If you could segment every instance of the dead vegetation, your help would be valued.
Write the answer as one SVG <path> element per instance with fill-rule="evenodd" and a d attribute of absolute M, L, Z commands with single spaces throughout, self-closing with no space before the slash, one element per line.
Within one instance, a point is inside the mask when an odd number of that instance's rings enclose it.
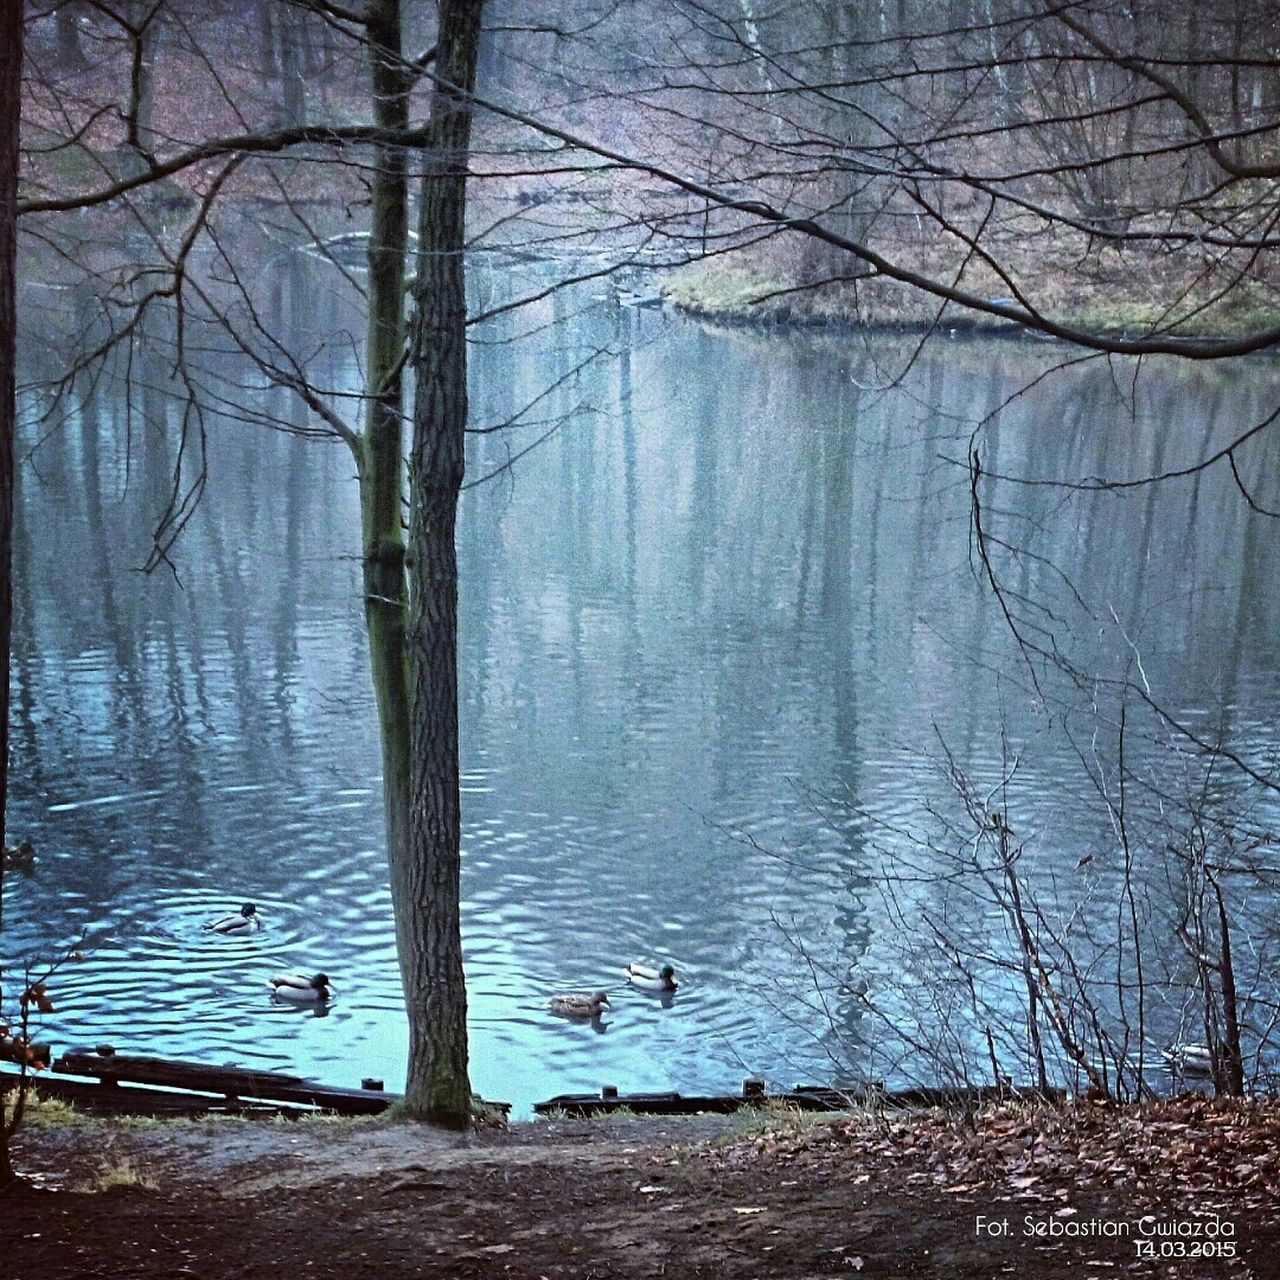
<path fill-rule="evenodd" d="M 972 1114 L 864 1112 L 817 1120 L 781 1112 L 743 1117 L 553 1122 L 455 1137 L 385 1120 L 320 1126 L 171 1123 L 141 1130 L 90 1119 L 70 1128 L 28 1129 L 20 1156 L 63 1175 L 62 1191 L 25 1191 L 8 1199 L 0 1224 L 0 1249 L 16 1273 L 49 1277 L 214 1275 L 607 1277 L 1018 1276 L 1120 1275 L 1196 1277 L 1275 1275 L 1270 1258 L 1280 1240 L 1276 1192 L 1280 1104 L 1185 1097 L 1139 1108 L 1089 1104 L 1063 1110 L 1010 1105 Z M 1159 1236 L 1156 1224 L 1181 1223 L 1198 1236 Z M 990 1234 L 992 1223 L 1009 1222 L 1007 1234 Z M 1153 1257 L 1140 1255 L 1138 1241 L 1152 1242 Z"/>

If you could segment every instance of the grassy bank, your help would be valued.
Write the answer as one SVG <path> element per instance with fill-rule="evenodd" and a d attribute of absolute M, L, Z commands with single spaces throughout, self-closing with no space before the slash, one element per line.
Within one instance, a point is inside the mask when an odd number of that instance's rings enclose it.
<path fill-rule="evenodd" d="M 828 271 L 818 274 L 797 249 L 783 250 L 770 246 L 709 258 L 678 270 L 664 285 L 665 298 L 690 314 L 725 324 L 847 326 L 923 331 L 936 327 L 945 331 L 1024 333 L 1022 325 L 944 302 L 922 291 L 885 278 L 834 279 L 853 263 L 837 264 L 827 256 Z M 1280 326 L 1280 293 L 1257 282 L 1244 282 L 1227 289 L 1204 282 L 1172 280 L 1167 262 L 1133 253 L 1071 263 L 1048 252 L 1028 300 L 1048 319 L 1084 332 L 1117 336 L 1163 332 L 1189 337 L 1237 337 Z M 941 280 L 955 279 L 956 267 L 927 251 L 913 256 L 909 245 L 891 256 Z M 973 270 L 961 280 L 961 287 L 984 298 L 1010 300 L 1008 286 L 989 270 Z M 1036 277 L 1033 246 L 1007 247 L 1005 256 L 1019 259 L 1023 277 Z M 1156 300 L 1177 295 L 1174 307 Z"/>

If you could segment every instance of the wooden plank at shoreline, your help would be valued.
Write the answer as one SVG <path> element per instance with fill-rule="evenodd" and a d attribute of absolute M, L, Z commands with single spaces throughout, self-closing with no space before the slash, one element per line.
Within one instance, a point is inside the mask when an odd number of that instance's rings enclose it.
<path fill-rule="evenodd" d="M 233 1101 L 244 1097 L 316 1107 L 350 1115 L 369 1115 L 383 1113 L 399 1096 L 382 1091 L 329 1086 L 286 1073 L 242 1068 L 231 1065 L 217 1066 L 143 1056 L 70 1049 L 52 1065 L 55 1073 L 96 1077 L 105 1089 L 131 1084 L 219 1095 Z"/>
<path fill-rule="evenodd" d="M 598 1094 L 559 1095 L 533 1105 L 534 1113 L 543 1116 L 559 1111 L 571 1116 L 583 1117 L 625 1110 L 641 1115 L 689 1115 L 703 1113 L 727 1114 L 743 1108 L 772 1104 L 810 1111 L 843 1111 L 872 1104 L 892 1108 L 931 1107 L 955 1108 L 1018 1099 L 1042 1098 L 1046 1096 L 1034 1087 L 1019 1089 L 1009 1086 L 975 1086 L 967 1088 L 917 1088 L 888 1092 L 877 1084 L 836 1088 L 825 1086 L 797 1086 L 788 1092 L 768 1093 L 755 1082 L 747 1081 L 741 1095 L 695 1096 L 676 1092 L 621 1094 L 608 1085 Z M 1047 1101 L 1062 1102 L 1066 1093 L 1051 1089 Z"/>
<path fill-rule="evenodd" d="M 607 1097 L 590 1094 L 560 1095 L 532 1105 L 535 1114 L 544 1116 L 559 1111 L 571 1116 L 590 1116 L 624 1110 L 641 1115 L 688 1115 L 704 1113 L 728 1114 L 743 1108 L 791 1099 L 792 1095 L 773 1095 L 765 1094 L 749 1097 L 734 1095 L 700 1096 L 669 1092 L 659 1093 L 620 1094 Z M 850 1106 L 847 1094 L 839 1105 L 834 1107 L 810 1095 L 795 1098 L 796 1105 L 805 1110 L 840 1110 Z"/>
<path fill-rule="evenodd" d="M 90 1114 L 137 1115 L 167 1118 L 184 1117 L 193 1118 L 209 1114 L 310 1114 L 312 1110 L 279 1103 L 246 1104 L 242 1102 L 233 1102 L 222 1096 L 204 1095 L 131 1086 L 104 1086 L 101 1082 L 68 1078 L 43 1072 L 27 1076 L 28 1084 L 37 1097 L 62 1101 Z M 18 1072 L 0 1069 L 0 1094 L 19 1085 Z"/>
<path fill-rule="evenodd" d="M 94 1108 L 127 1110 L 146 1090 L 134 1086 L 149 1086 L 152 1098 L 167 1100 L 172 1111 L 243 1109 L 242 1100 L 287 1104 L 290 1109 L 317 1108 L 345 1115 L 375 1115 L 384 1112 L 402 1096 L 376 1088 L 348 1088 L 328 1085 L 284 1072 L 244 1068 L 229 1064 L 218 1066 L 140 1055 L 118 1054 L 109 1045 L 91 1049 L 70 1049 L 53 1064 L 52 1072 L 96 1078 L 97 1083 L 84 1082 L 79 1090 Z M 511 1104 L 477 1099 L 478 1104 L 509 1113 Z"/>

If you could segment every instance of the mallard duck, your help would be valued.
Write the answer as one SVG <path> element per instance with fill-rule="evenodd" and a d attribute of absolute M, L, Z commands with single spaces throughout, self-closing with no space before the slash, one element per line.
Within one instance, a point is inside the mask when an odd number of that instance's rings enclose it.
<path fill-rule="evenodd" d="M 664 304 L 664 298 L 661 292 L 621 286 L 617 290 L 617 299 L 620 306 L 630 308 L 661 308 Z"/>
<path fill-rule="evenodd" d="M 327 975 L 319 973 L 312 977 L 296 973 L 283 973 L 275 976 L 269 980 L 268 985 L 277 998 L 299 1003 L 328 1001 L 334 993 Z"/>
<path fill-rule="evenodd" d="M 599 1018 L 603 1010 L 611 1007 L 607 994 L 601 991 L 590 995 L 582 993 L 559 994 L 552 997 L 549 1003 L 549 1007 L 552 1013 L 568 1018 L 593 1019 Z"/>
<path fill-rule="evenodd" d="M 3 864 L 5 868 L 17 870 L 28 870 L 33 867 L 35 860 L 35 852 L 33 843 L 28 839 L 24 839 L 15 846 L 5 846 L 3 850 Z"/>
<path fill-rule="evenodd" d="M 241 935 L 250 933 L 262 927 L 256 906 L 251 903 L 245 903 L 239 911 L 205 923 L 203 927 L 204 931 L 227 935 Z"/>
<path fill-rule="evenodd" d="M 1209 1076 L 1213 1074 L 1214 1054 L 1207 1045 L 1180 1042 L 1172 1044 L 1160 1051 L 1172 1069 L 1186 1075 L 1194 1075 Z"/>
<path fill-rule="evenodd" d="M 675 992 L 679 986 L 672 964 L 663 964 L 659 970 L 639 964 L 629 964 L 625 971 L 629 982 L 640 989 L 659 992 Z"/>

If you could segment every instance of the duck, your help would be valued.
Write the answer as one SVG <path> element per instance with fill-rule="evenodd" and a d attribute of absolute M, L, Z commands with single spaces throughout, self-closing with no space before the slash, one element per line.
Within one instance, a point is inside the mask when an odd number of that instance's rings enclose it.
<path fill-rule="evenodd" d="M 204 931 L 227 935 L 243 935 L 260 929 L 262 924 L 255 905 L 251 903 L 245 903 L 238 912 L 206 922 L 203 926 Z"/>
<path fill-rule="evenodd" d="M 628 980 L 632 985 L 644 990 L 669 993 L 677 990 L 679 985 L 672 964 L 664 964 L 658 969 L 634 963 L 627 965 L 625 972 Z"/>
<path fill-rule="evenodd" d="M 6 869 L 21 870 L 29 870 L 34 866 L 35 858 L 34 844 L 28 839 L 24 839 L 15 846 L 5 846 L 3 850 L 3 864 Z"/>
<path fill-rule="evenodd" d="M 611 1007 L 607 994 L 601 990 L 593 994 L 577 993 L 558 994 L 552 997 L 549 1003 L 549 1007 L 552 1013 L 563 1017 L 579 1019 L 598 1019 L 604 1009 Z"/>
<path fill-rule="evenodd" d="M 641 309 L 660 308 L 664 305 L 664 298 L 662 292 L 622 286 L 617 288 L 616 294 L 618 303 L 621 307 Z"/>
<path fill-rule="evenodd" d="M 1187 1075 L 1208 1076 L 1213 1074 L 1214 1053 L 1208 1045 L 1178 1042 L 1170 1045 L 1160 1051 L 1171 1069 Z"/>
<path fill-rule="evenodd" d="M 297 1003 L 326 1002 L 334 995 L 328 976 L 320 972 L 312 977 L 297 973 L 282 973 L 271 978 L 267 985 L 277 998 Z"/>

